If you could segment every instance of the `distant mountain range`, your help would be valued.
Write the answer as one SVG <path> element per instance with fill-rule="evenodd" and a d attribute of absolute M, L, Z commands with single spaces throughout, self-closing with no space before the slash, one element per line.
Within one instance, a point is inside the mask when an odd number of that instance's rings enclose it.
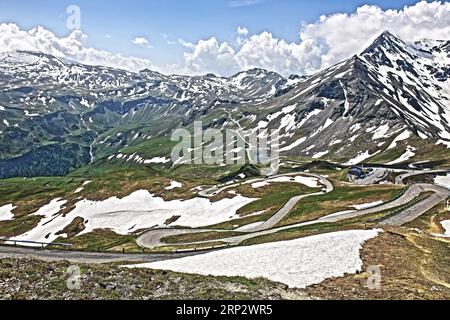
<path fill-rule="evenodd" d="M 20 176 L 63 175 L 84 165 L 99 163 L 132 161 L 137 165 L 151 165 L 172 166 L 168 158 L 172 144 L 169 137 L 174 128 L 191 127 L 194 121 L 201 120 L 206 127 L 223 128 L 258 128 L 279 129 L 282 155 L 323 159 L 350 164 L 363 162 L 390 163 L 416 162 L 450 157 L 450 41 L 425 40 L 409 44 L 386 31 L 362 53 L 314 75 L 306 77 L 294 76 L 286 78 L 276 73 L 260 69 L 253 69 L 225 78 L 211 74 L 193 77 L 162 74 L 147 70 L 136 73 L 106 67 L 81 65 L 41 53 L 17 51 L 0 54 L 0 178 Z"/>

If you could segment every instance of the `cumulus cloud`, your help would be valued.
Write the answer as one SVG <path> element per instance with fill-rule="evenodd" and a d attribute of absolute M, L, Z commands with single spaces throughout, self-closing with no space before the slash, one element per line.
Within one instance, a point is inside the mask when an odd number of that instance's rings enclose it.
<path fill-rule="evenodd" d="M 143 37 L 137 37 L 131 42 L 134 44 L 138 46 L 140 46 L 146 48 L 152 48 L 152 47 L 147 39 Z"/>
<path fill-rule="evenodd" d="M 268 31 L 252 35 L 246 27 L 239 26 L 236 33 L 236 40 L 232 43 L 220 41 L 215 37 L 192 43 L 179 38 L 178 43 L 186 49 L 181 63 L 154 68 L 148 60 L 132 57 L 127 57 L 87 47 L 85 34 L 78 30 L 73 31 L 68 37 L 59 38 L 49 31 L 41 27 L 26 31 L 13 24 L 0 24 L 0 51 L 17 50 L 31 50 L 40 51 L 88 64 L 97 64 L 122 68 L 134 71 L 149 68 L 164 72 L 194 74 L 214 73 L 227 76 L 249 68 L 258 67 L 276 71 L 284 75 L 294 74 L 310 74 L 340 62 L 362 51 L 384 31 L 388 30 L 409 42 L 425 38 L 436 39 L 450 39 L 450 3 L 437 1 L 431 3 L 423 1 L 411 6 L 406 6 L 400 10 L 383 10 L 377 6 L 369 5 L 360 6 L 354 13 L 338 13 L 322 16 L 313 23 L 300 26 L 298 42 L 289 42 L 278 38 Z M 258 0 L 232 1 L 234 6 L 256 4 Z M 150 45 L 147 39 L 139 37 L 133 40 L 136 45 L 146 46 Z"/>
<path fill-rule="evenodd" d="M 377 6 L 367 5 L 360 7 L 352 14 L 340 13 L 321 16 L 315 23 L 302 25 L 300 32 L 299 41 L 290 43 L 275 37 L 269 32 L 253 35 L 245 39 L 238 38 L 238 47 L 233 48 L 226 42 L 220 43 L 214 38 L 200 41 L 196 44 L 190 44 L 190 53 L 185 54 L 187 71 L 197 73 L 204 73 L 210 70 L 222 70 L 227 76 L 235 71 L 253 67 L 258 67 L 270 69 L 286 75 L 293 73 L 302 74 L 310 74 L 337 63 L 361 52 L 380 35 L 383 31 L 388 30 L 407 41 L 413 41 L 426 38 L 433 39 L 450 39 L 450 3 L 437 1 L 429 3 L 423 1 L 411 6 L 406 6 L 401 10 L 383 10 Z M 214 63 L 222 63 L 228 67 L 222 68 Z M 214 56 L 221 51 L 220 58 Z"/>
<path fill-rule="evenodd" d="M 342 60 L 365 49 L 383 31 L 388 30 L 406 41 L 413 41 L 426 38 L 431 39 L 450 39 L 450 3 L 437 1 L 430 3 L 423 1 L 413 6 L 407 6 L 402 10 L 391 10 L 383 11 L 380 7 L 366 5 L 359 8 L 352 14 L 335 14 L 328 16 L 322 16 L 316 23 L 307 25 L 302 28 L 300 35 L 301 41 L 315 41 L 321 38 L 327 45 L 327 50 L 322 53 L 322 65 L 327 66 Z"/>
<path fill-rule="evenodd" d="M 244 36 L 248 35 L 249 31 L 246 27 L 244 27 L 238 26 L 237 33 L 237 34 L 241 36 Z"/>
<path fill-rule="evenodd" d="M 0 52 L 19 50 L 38 51 L 54 55 L 54 56 L 68 59 L 91 65 L 100 65 L 123 68 L 127 70 L 136 71 L 153 67 L 149 60 L 133 57 L 126 57 L 120 54 L 113 54 L 113 53 L 88 47 L 86 44 L 87 36 L 79 30 L 76 30 L 66 37 L 59 38 L 50 31 L 42 27 L 35 28 L 28 31 L 22 30 L 15 24 L 0 24 Z"/>
<path fill-rule="evenodd" d="M 205 73 L 207 72 L 219 74 L 231 74 L 239 71 L 239 66 L 236 60 L 236 52 L 227 42 L 219 43 L 215 37 L 213 37 L 207 40 L 201 40 L 195 45 L 184 43 L 185 46 L 193 50 L 184 54 L 185 62 L 185 69 L 189 72 L 197 74 Z"/>

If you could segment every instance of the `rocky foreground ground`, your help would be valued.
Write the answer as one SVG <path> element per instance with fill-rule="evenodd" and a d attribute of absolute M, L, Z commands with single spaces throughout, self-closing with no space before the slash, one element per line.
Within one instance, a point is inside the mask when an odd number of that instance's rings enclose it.
<path fill-rule="evenodd" d="M 292 299 L 296 300 L 315 299 L 450 299 L 450 293 L 450 243 L 448 239 L 431 236 L 427 233 L 405 228 L 385 231 L 379 236 L 366 242 L 361 251 L 363 266 L 361 272 L 337 278 L 330 279 L 302 290 L 290 288 L 286 285 L 262 279 L 247 279 L 239 277 L 213 277 L 144 269 L 128 269 L 119 264 L 105 264 L 79 265 L 75 266 L 68 262 L 46 262 L 29 259 L 0 259 L 0 299 L 84 299 L 89 300 L 96 299 L 142 299 L 146 300 L 163 299 L 261 299 L 265 300 Z M 370 289 L 368 280 L 371 275 L 368 271 L 371 266 L 377 266 L 381 272 L 379 287 Z M 74 278 L 78 267 L 82 278 Z"/>
<path fill-rule="evenodd" d="M 177 274 L 171 272 L 124 268 L 117 264 L 99 265 L 79 265 L 81 272 L 81 276 L 79 289 L 75 288 L 77 283 L 71 282 L 68 270 L 72 265 L 67 262 L 45 262 L 34 260 L 2 259 L 0 263 L 0 299 L 7 299 L 99 299 L 143 299 L 147 300 L 160 299 L 297 299 L 304 299 L 306 294 L 294 289 L 290 289 L 286 286 L 261 279 L 249 280 L 242 278 L 209 277 L 193 275 Z M 68 288 L 67 281 L 72 289 Z"/>

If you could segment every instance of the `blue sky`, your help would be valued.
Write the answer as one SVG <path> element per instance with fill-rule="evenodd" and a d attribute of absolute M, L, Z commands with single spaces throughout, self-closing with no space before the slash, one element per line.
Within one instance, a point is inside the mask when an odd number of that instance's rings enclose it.
<path fill-rule="evenodd" d="M 81 7 L 82 19 L 81 29 L 88 37 L 87 44 L 92 47 L 118 53 L 149 59 L 155 64 L 179 63 L 185 51 L 184 46 L 171 44 L 167 42 L 177 42 L 179 38 L 194 43 L 201 39 L 207 39 L 213 36 L 220 41 L 226 41 L 232 44 L 237 37 L 236 32 L 238 26 L 245 26 L 251 34 L 258 34 L 264 31 L 269 31 L 277 38 L 292 42 L 299 42 L 299 31 L 302 23 L 314 23 L 321 15 L 339 12 L 353 13 L 357 7 L 366 4 L 374 4 L 384 9 L 401 9 L 418 1 L 396 0 L 361 1 L 347 0 L 326 0 L 318 1 L 296 0 L 128 0 L 83 0 L 79 1 L 53 0 L 0 0 L 0 22 L 13 22 L 25 30 L 38 26 L 43 26 L 59 36 L 66 36 L 70 33 L 66 26 L 66 8 L 73 3 Z M 132 40 L 136 37 L 145 37 L 151 43 L 152 48 L 133 45 Z"/>

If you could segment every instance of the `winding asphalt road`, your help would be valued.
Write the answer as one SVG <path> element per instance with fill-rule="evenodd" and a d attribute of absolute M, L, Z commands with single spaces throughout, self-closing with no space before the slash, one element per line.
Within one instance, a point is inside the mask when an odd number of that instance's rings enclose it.
<path fill-rule="evenodd" d="M 431 209 L 450 196 L 450 191 L 449 189 L 431 184 L 415 184 L 408 188 L 403 195 L 391 202 L 371 208 L 334 213 L 316 220 L 306 222 L 278 228 L 274 228 L 293 208 L 300 200 L 306 197 L 319 195 L 333 191 L 333 187 L 330 181 L 322 176 L 309 174 L 321 180 L 319 181 L 327 187 L 325 192 L 299 196 L 293 198 L 267 221 L 245 230 L 242 235 L 219 239 L 218 241 L 232 245 L 236 245 L 245 240 L 264 235 L 270 234 L 289 229 L 320 223 L 333 223 L 370 214 L 384 211 L 396 208 L 404 205 L 414 200 L 421 194 L 425 192 L 431 192 L 434 194 L 417 204 L 416 204 L 395 216 L 381 222 L 380 224 L 385 225 L 400 226 L 413 220 Z M 161 241 L 164 238 L 180 234 L 198 233 L 215 231 L 218 232 L 226 232 L 226 230 L 210 229 L 205 230 L 195 229 L 188 229 L 176 230 L 170 229 L 159 229 L 151 230 L 141 235 L 138 239 L 138 244 L 143 247 L 148 248 L 156 248 L 160 246 L 167 245 Z M 427 173 L 436 173 L 449 172 L 445 170 L 436 170 L 432 171 L 411 171 L 404 174 L 397 180 L 397 184 L 403 184 L 403 179 L 416 175 Z M 205 241 L 186 243 L 183 245 L 189 245 L 204 244 L 212 241 Z M 295 175 L 305 175 L 297 172 Z"/>
<path fill-rule="evenodd" d="M 403 184 L 403 181 L 407 178 L 423 174 L 430 174 L 449 173 L 450 171 L 450 170 L 426 170 L 422 171 L 414 170 L 409 170 L 403 174 L 396 177 L 395 182 L 397 184 Z"/>
<path fill-rule="evenodd" d="M 422 192 L 434 192 L 435 194 L 416 205 L 397 215 L 400 217 L 397 222 L 403 224 L 408 222 L 414 219 L 430 209 L 450 195 L 450 190 L 442 187 L 429 184 L 417 184 L 408 188 L 402 196 L 391 202 L 378 206 L 361 210 L 354 210 L 334 213 L 318 219 L 302 223 L 281 227 L 273 228 L 274 224 L 267 229 L 257 230 L 260 228 L 249 229 L 241 235 L 216 240 L 222 242 L 232 245 L 236 245 L 244 241 L 256 237 L 276 233 L 280 231 L 321 223 L 334 223 L 370 214 L 384 211 L 396 208 L 410 202 L 419 196 Z M 139 245 L 148 248 L 155 248 L 166 244 L 160 241 L 165 237 L 172 236 L 179 234 L 180 230 L 168 229 L 155 229 L 143 234 L 138 240 Z M 194 229 L 181 230 L 183 234 L 204 232 L 206 230 Z M 204 244 L 212 241 L 201 241 L 199 242 L 184 243 L 187 245 Z M 381 223 L 387 225 L 399 225 L 387 220 Z M 207 231 L 225 232 L 227 230 L 216 230 L 208 229 Z M 434 195 L 438 196 L 435 199 Z"/>
<path fill-rule="evenodd" d="M 333 186 L 330 181 L 323 176 L 303 173 L 294 173 L 280 176 L 296 176 L 303 175 L 317 178 L 325 187 L 322 192 L 298 196 L 291 199 L 276 213 L 268 220 L 254 227 L 250 227 L 241 235 L 217 240 L 231 245 L 238 244 L 245 240 L 290 229 L 313 224 L 336 222 L 365 215 L 395 208 L 408 203 L 424 192 L 433 192 L 432 196 L 409 208 L 395 216 L 385 220 L 380 224 L 399 226 L 411 221 L 432 208 L 450 196 L 450 189 L 430 184 L 417 184 L 410 186 L 401 197 L 389 203 L 372 208 L 335 213 L 312 221 L 277 228 L 273 227 L 284 218 L 301 199 L 310 196 L 318 196 L 333 191 Z M 41 250 L 37 249 L 0 246 L 0 258 L 35 258 L 47 261 L 59 261 L 63 260 L 76 263 L 150 262 L 181 258 L 186 256 L 190 256 L 205 252 L 206 251 L 197 252 L 170 254 L 138 254 L 134 255 L 126 254 L 78 252 L 73 251 Z M 162 238 L 173 235 L 215 231 L 225 232 L 230 230 L 194 229 L 155 229 L 142 234 L 138 239 L 138 244 L 145 248 L 152 248 L 166 245 L 161 242 Z M 426 173 L 439 173 L 450 172 L 446 170 L 434 170 L 432 171 L 421 171 L 407 172 L 397 178 L 397 184 L 402 184 L 405 178 Z M 203 196 L 209 197 L 234 186 L 230 185 L 222 188 L 203 190 Z M 245 183 L 252 183 L 263 181 L 267 179 L 253 179 Z M 204 241 L 191 244 L 200 244 L 212 241 Z"/>
<path fill-rule="evenodd" d="M 247 181 L 244 184 L 266 181 L 281 177 L 304 176 L 317 179 L 324 187 L 322 192 L 296 196 L 292 198 L 279 210 L 269 219 L 256 226 L 246 229 L 243 236 L 239 236 L 228 238 L 224 238 L 217 241 L 233 244 L 237 244 L 249 238 L 248 235 L 252 235 L 251 238 L 261 234 L 265 234 L 264 231 L 273 230 L 272 228 L 280 222 L 297 204 L 300 200 L 308 197 L 321 195 L 332 192 L 334 188 L 331 182 L 323 176 L 307 173 L 292 173 L 288 174 L 275 176 L 270 179 L 255 179 Z M 231 230 L 211 229 L 183 229 L 164 228 L 160 229 L 153 229 L 141 235 L 137 240 L 138 245 L 145 248 L 156 248 L 165 245 L 161 240 L 167 237 L 183 234 L 209 232 L 225 232 Z M 220 190 L 217 188 L 211 188 L 209 192 L 203 192 L 203 195 L 216 194 L 216 190 Z M 184 243 L 184 245 L 208 243 L 212 241 L 200 241 L 202 242 Z M 220 193 L 234 185 L 231 185 L 221 189 Z"/>

